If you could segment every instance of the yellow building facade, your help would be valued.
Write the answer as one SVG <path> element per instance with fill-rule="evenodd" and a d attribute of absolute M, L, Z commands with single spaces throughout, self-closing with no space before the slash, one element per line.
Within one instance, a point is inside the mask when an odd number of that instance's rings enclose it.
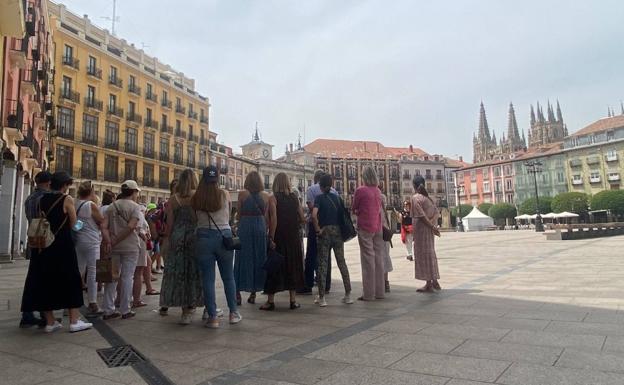
<path fill-rule="evenodd" d="M 54 157 L 51 169 L 69 171 L 76 180 L 93 180 L 98 193 L 106 189 L 118 191 L 122 180 L 135 179 L 142 188 L 143 200 L 155 202 L 168 196 L 170 183 L 185 168 L 201 169 L 210 162 L 209 101 L 195 90 L 194 80 L 149 56 L 145 52 L 93 25 L 86 16 L 80 17 L 70 12 L 61 4 L 49 3 L 56 55 L 54 95 L 56 128 L 53 135 Z"/>
<path fill-rule="evenodd" d="M 566 171 L 568 178 L 568 190 L 592 195 L 604 190 L 624 188 L 622 184 L 624 157 L 624 115 L 602 118 L 564 139 L 564 153 L 566 157 Z"/>

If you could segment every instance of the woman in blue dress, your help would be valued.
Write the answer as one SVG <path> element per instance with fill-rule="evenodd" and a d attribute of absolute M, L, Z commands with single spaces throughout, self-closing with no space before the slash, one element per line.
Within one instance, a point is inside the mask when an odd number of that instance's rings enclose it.
<path fill-rule="evenodd" d="M 264 191 L 262 181 L 258 172 L 252 171 L 246 177 L 243 190 L 238 194 L 238 215 L 239 219 L 238 228 L 238 233 L 241 243 L 241 250 L 237 251 L 235 257 L 234 272 L 237 288 L 237 303 L 241 303 L 240 291 L 250 292 L 248 303 L 255 304 L 256 292 L 263 290 L 267 273 L 263 268 L 267 253 L 267 233 L 269 194 Z"/>

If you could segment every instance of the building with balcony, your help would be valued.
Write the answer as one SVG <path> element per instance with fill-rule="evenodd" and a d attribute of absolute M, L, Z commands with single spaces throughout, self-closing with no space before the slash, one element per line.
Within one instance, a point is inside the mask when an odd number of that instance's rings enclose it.
<path fill-rule="evenodd" d="M 0 2 L 0 81 L 0 144 L 2 155 L 0 162 L 0 216 L 9 219 L 0 232 L 0 261 L 6 261 L 18 256 L 26 241 L 27 222 L 24 215 L 23 204 L 33 185 L 33 177 L 37 172 L 48 168 L 49 154 L 49 131 L 53 128 L 52 107 L 50 95 L 54 86 L 52 77 L 54 64 L 52 59 L 53 45 L 47 7 L 48 3 L 44 0 Z"/>
<path fill-rule="evenodd" d="M 458 169 L 455 172 L 457 184 L 461 188 L 458 195 L 460 204 L 469 204 L 473 206 L 477 206 L 482 203 L 500 203 L 504 202 L 513 204 L 517 203 L 515 197 L 515 182 L 514 184 L 515 171 L 513 163 L 513 159 L 523 153 L 522 152 L 509 155 L 499 155 L 498 159 L 483 162 Z"/>
<path fill-rule="evenodd" d="M 170 182 L 186 168 L 200 169 L 206 165 L 210 156 L 209 101 L 195 90 L 195 81 L 127 42 L 92 24 L 88 18 L 78 16 L 68 11 L 64 5 L 49 3 L 56 49 L 56 67 L 54 95 L 56 126 L 53 137 L 54 155 L 53 170 L 66 170 L 79 181 L 85 179 L 93 180 L 97 193 L 107 188 L 118 192 L 121 181 L 133 178 L 144 187 L 142 200 L 155 202 L 168 196 Z"/>
<path fill-rule="evenodd" d="M 624 115 L 619 115 L 599 119 L 566 138 L 563 144 L 563 152 L 565 156 L 565 166 L 567 177 L 567 186 L 570 191 L 575 191 L 594 194 L 603 190 L 623 188 L 621 180 L 623 168 L 624 146 Z"/>
<path fill-rule="evenodd" d="M 566 160 L 562 148 L 562 143 L 553 143 L 540 148 L 530 150 L 514 159 L 513 166 L 515 170 L 515 191 L 516 203 L 520 204 L 531 198 L 535 198 L 535 181 L 537 181 L 538 192 L 540 197 L 548 196 L 553 197 L 561 193 L 568 191 L 568 184 L 565 164 Z M 527 162 L 538 162 L 542 164 L 536 167 L 538 171 L 535 176 L 529 172 L 529 168 L 526 165 Z"/>

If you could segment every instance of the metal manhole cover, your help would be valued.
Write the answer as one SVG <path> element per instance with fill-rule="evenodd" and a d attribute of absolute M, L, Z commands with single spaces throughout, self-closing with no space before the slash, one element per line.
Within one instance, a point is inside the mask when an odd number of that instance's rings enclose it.
<path fill-rule="evenodd" d="M 109 367 L 114 367 L 127 366 L 132 365 L 136 363 L 145 361 L 144 357 L 130 345 L 122 345 L 109 348 L 102 349 L 98 349 L 97 352 L 99 355 L 108 366 Z"/>

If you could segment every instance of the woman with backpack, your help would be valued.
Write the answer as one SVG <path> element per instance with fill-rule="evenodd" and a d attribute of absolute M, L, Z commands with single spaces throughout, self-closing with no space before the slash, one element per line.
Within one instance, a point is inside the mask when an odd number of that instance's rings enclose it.
<path fill-rule="evenodd" d="M 70 332 L 77 332 L 91 328 L 93 324 L 84 322 L 80 318 L 79 308 L 83 306 L 82 281 L 78 267 L 74 244 L 71 234 L 73 228 L 77 221 L 75 207 L 72 199 L 67 193 L 69 187 L 73 184 L 73 180 L 68 173 L 61 171 L 53 174 L 51 182 L 51 192 L 42 196 L 39 203 L 40 215 L 39 223 L 45 221 L 48 225 L 53 238 L 52 244 L 46 245 L 41 238 L 42 234 L 33 229 L 33 234 L 29 229 L 29 242 L 31 246 L 36 243 L 38 247 L 33 248 L 22 300 L 22 312 L 43 311 L 46 320 L 45 333 L 52 333 L 62 328 L 62 324 L 55 319 L 53 311 L 61 309 L 69 309 Z M 33 227 L 38 224 L 33 221 Z"/>

